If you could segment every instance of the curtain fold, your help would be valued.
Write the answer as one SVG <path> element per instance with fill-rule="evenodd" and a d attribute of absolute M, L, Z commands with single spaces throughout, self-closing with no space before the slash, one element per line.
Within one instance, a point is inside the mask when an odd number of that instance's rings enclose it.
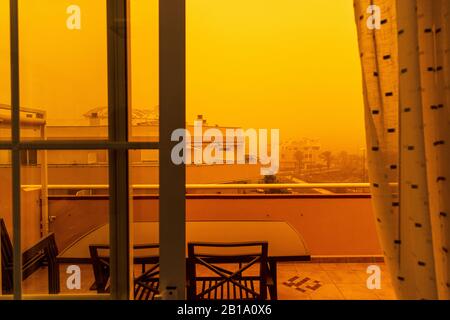
<path fill-rule="evenodd" d="M 399 299 L 450 299 L 449 243 L 450 233 L 448 218 L 450 211 L 450 154 L 449 41 L 450 37 L 449 22 L 449 12 L 450 0 L 355 0 L 354 4 L 362 69 L 369 173 L 377 230 L 395 290 Z M 372 24 L 379 17 L 379 28 Z"/>

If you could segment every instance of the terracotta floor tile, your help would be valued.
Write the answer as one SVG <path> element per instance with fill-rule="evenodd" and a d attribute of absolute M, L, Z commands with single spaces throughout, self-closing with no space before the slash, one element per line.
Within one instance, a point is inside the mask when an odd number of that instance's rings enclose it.
<path fill-rule="evenodd" d="M 309 300 L 311 299 L 309 294 L 301 292 L 293 288 L 286 287 L 282 285 L 278 285 L 278 299 L 281 300 Z"/>
<path fill-rule="evenodd" d="M 314 292 L 309 294 L 310 298 L 313 300 L 342 300 L 345 298 L 344 297 L 337 287 L 333 284 L 324 284 L 321 288 Z"/>
<path fill-rule="evenodd" d="M 375 293 L 381 300 L 394 300 L 398 299 L 396 297 L 395 291 L 392 285 L 386 285 L 382 283 L 381 288 L 380 290 L 376 290 Z"/>
<path fill-rule="evenodd" d="M 366 271 L 369 266 L 373 265 L 375 264 L 367 263 L 348 263 L 346 264 L 345 264 L 347 269 L 353 271 Z M 376 263 L 375 265 L 377 265 Z"/>
<path fill-rule="evenodd" d="M 339 285 L 338 283 L 337 287 L 343 295 L 346 300 L 379 300 L 379 298 L 375 292 L 377 290 L 371 290 L 367 288 L 367 287 L 363 285 L 353 284 L 347 284 Z"/>
<path fill-rule="evenodd" d="M 359 285 L 365 284 L 365 280 L 362 279 L 360 275 L 361 272 L 344 270 L 338 270 L 334 271 L 326 271 L 331 280 L 336 284 L 361 284 Z"/>
<path fill-rule="evenodd" d="M 297 267 L 295 263 L 277 263 L 277 265 L 278 271 L 282 270 L 286 271 L 290 271 L 297 272 Z"/>
<path fill-rule="evenodd" d="M 368 274 L 366 270 L 354 270 L 356 271 L 351 271 L 353 272 L 358 275 L 358 276 L 361 280 L 361 283 L 366 283 L 368 278 L 369 278 L 371 274 Z"/>
<path fill-rule="evenodd" d="M 333 282 L 326 271 L 311 271 L 309 272 L 298 272 L 297 275 L 302 278 L 309 278 L 313 280 L 320 281 L 321 284 L 332 284 Z"/>
<path fill-rule="evenodd" d="M 347 270 L 347 264 L 345 263 L 319 263 L 319 264 L 323 271 L 336 271 Z"/>
<path fill-rule="evenodd" d="M 314 263 L 298 263 L 295 265 L 298 272 L 302 272 L 319 271 L 323 271 L 323 269 L 320 264 Z"/>
<path fill-rule="evenodd" d="M 391 284 L 389 274 L 385 265 L 381 263 L 382 273 L 382 286 L 381 290 L 368 290 L 365 286 L 368 275 L 365 270 L 369 264 L 365 263 L 297 263 L 279 264 L 278 275 L 278 294 L 280 300 L 298 300 L 313 299 L 318 300 L 322 299 L 326 300 L 351 299 L 384 299 L 388 300 L 395 299 L 394 289 Z M 61 294 L 94 294 L 97 292 L 89 290 L 94 281 L 91 265 L 81 265 L 82 280 L 81 290 L 71 290 L 67 289 L 66 282 L 68 276 L 66 272 L 67 265 L 60 265 Z M 24 294 L 47 294 L 47 269 L 40 269 L 23 282 Z M 300 287 L 307 290 L 302 292 L 294 288 L 283 285 L 284 282 L 296 276 L 300 279 L 305 278 L 309 278 L 313 281 L 318 281 L 322 285 L 314 291 L 303 286 Z M 136 272 L 140 271 L 140 267 L 136 267 Z"/>
<path fill-rule="evenodd" d="M 295 269 L 294 271 L 288 270 L 284 270 L 282 269 L 277 271 L 277 278 L 279 282 L 282 282 L 287 280 L 293 277 L 298 276 L 299 276 L 299 274 Z"/>

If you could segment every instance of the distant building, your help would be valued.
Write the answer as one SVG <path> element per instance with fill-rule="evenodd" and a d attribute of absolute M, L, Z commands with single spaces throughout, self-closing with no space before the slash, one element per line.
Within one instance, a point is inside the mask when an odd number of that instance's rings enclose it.
<path fill-rule="evenodd" d="M 153 125 L 157 125 L 159 121 L 158 106 L 150 109 L 142 109 L 132 108 L 131 112 L 132 126 Z M 88 120 L 90 126 L 103 125 L 107 125 L 108 121 L 108 107 L 99 107 L 90 110 L 82 116 Z"/>
<path fill-rule="evenodd" d="M 83 115 L 83 118 L 76 120 L 76 125 L 49 125 L 46 120 L 46 114 L 43 110 L 21 109 L 21 135 L 22 139 L 34 140 L 38 139 L 59 140 L 82 139 L 86 140 L 101 139 L 108 139 L 108 111 L 106 107 L 92 109 Z M 57 151 L 47 152 L 47 161 L 51 184 L 85 184 L 87 180 L 97 184 L 106 183 L 107 177 L 93 181 L 90 177 L 105 177 L 104 169 L 108 164 L 108 154 L 106 150 L 72 150 L 61 152 Z M 202 164 L 187 165 L 187 183 L 237 183 L 254 182 L 261 179 L 260 170 L 260 164 L 253 165 L 247 164 L 216 164 L 212 165 Z M 130 163 L 133 168 L 133 183 L 144 184 L 158 184 L 159 164 L 159 154 L 157 150 L 131 150 L 130 155 Z M 153 142 L 159 140 L 159 129 L 158 108 L 150 110 L 132 109 L 130 140 Z M 8 140 L 11 134 L 11 111 L 10 106 L 0 104 L 0 140 Z M 31 172 L 33 167 L 38 167 L 42 162 L 42 153 L 35 150 L 26 150 L 22 152 L 21 161 L 22 165 L 28 168 L 26 172 Z M 0 180 L 1 178 L 1 167 L 8 167 L 11 163 L 11 157 L 9 152 L 0 152 Z M 197 119 L 203 121 L 203 131 L 212 128 L 218 129 L 224 133 L 227 128 L 216 125 L 210 126 L 201 114 Z M 233 152 L 237 154 L 237 143 L 231 146 L 225 145 L 219 147 L 224 152 Z M 202 146 L 198 146 L 193 143 L 189 148 L 193 153 L 195 149 L 206 147 L 207 143 Z M 185 127 L 193 134 L 193 125 L 189 124 Z M 3 172 L 9 175 L 9 169 Z M 39 183 L 39 179 L 35 179 L 34 183 Z"/>
<path fill-rule="evenodd" d="M 320 157 L 322 147 L 319 139 L 303 138 L 299 140 L 289 140 L 282 143 L 280 149 L 281 158 L 280 161 L 280 166 L 282 171 L 293 171 L 297 172 L 303 170 L 307 170 L 312 168 L 322 163 L 322 159 Z"/>

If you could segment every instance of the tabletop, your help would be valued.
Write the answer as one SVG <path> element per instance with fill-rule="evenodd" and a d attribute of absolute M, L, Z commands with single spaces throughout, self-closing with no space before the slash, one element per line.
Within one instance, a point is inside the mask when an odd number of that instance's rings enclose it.
<path fill-rule="evenodd" d="M 302 237 L 289 223 L 282 221 L 190 221 L 186 223 L 186 242 L 216 242 L 221 243 L 244 242 L 267 241 L 269 245 L 269 250 L 268 255 L 270 259 L 278 261 L 306 261 L 310 260 L 310 256 L 309 251 Z M 109 244 L 109 224 L 105 224 L 89 232 L 67 247 L 58 257 L 59 262 L 65 262 L 90 263 L 89 245 L 96 244 Z M 159 243 L 159 222 L 134 222 L 132 232 L 135 245 L 142 244 L 152 244 Z"/>

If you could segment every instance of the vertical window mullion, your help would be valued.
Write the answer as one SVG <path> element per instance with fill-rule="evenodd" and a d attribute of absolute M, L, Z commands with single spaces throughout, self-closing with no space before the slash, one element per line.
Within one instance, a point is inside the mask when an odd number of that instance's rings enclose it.
<path fill-rule="evenodd" d="M 175 143 L 171 141 L 171 135 L 174 130 L 180 128 L 185 128 L 186 124 L 185 107 L 185 26 L 185 0 L 159 0 L 159 7 L 159 73 L 159 97 L 160 101 L 159 120 L 159 144 L 160 148 L 159 155 L 160 168 L 159 181 L 160 187 L 159 192 L 160 196 L 159 213 L 160 225 L 160 287 L 162 291 L 172 288 L 176 290 L 175 299 L 185 299 L 186 270 L 185 265 L 185 197 L 186 190 L 185 185 L 186 180 L 185 165 L 175 165 L 171 159 L 171 150 Z"/>
<path fill-rule="evenodd" d="M 130 287 L 129 283 L 130 271 L 129 261 L 130 257 L 129 245 L 130 241 L 129 224 L 129 201 L 128 152 L 127 148 L 109 148 L 109 173 L 110 215 L 110 246 L 111 282 L 111 298 L 125 300 L 129 298 Z M 127 42 L 128 0 L 107 0 L 107 28 L 108 50 L 108 103 L 109 137 L 110 141 L 127 143 L 128 139 L 128 67 Z"/>
<path fill-rule="evenodd" d="M 18 27 L 18 0 L 10 0 L 10 45 L 11 85 L 11 113 L 12 147 L 12 197 L 13 219 L 13 285 L 14 299 L 22 299 L 22 264 L 21 241 L 21 224 L 20 195 L 21 191 L 20 170 L 20 151 L 19 147 L 20 141 L 20 92 L 19 69 L 19 50 Z"/>

